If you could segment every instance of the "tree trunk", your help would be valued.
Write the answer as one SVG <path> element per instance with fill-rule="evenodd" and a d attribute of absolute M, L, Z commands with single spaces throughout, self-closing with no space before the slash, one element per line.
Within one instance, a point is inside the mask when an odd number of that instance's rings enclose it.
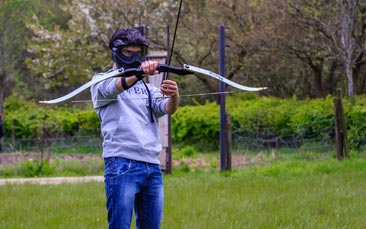
<path fill-rule="evenodd" d="M 317 98 L 323 98 L 324 96 L 322 81 L 322 74 L 321 70 L 315 69 L 313 67 L 314 73 L 314 82 L 313 80 L 314 84 L 315 94 Z"/>
<path fill-rule="evenodd" d="M 357 96 L 357 94 L 362 94 L 364 91 L 365 93 L 365 78 L 362 74 L 362 68 L 364 65 L 364 63 L 362 61 L 364 56 L 364 52 L 362 52 L 357 58 L 355 62 L 353 69 L 352 67 L 353 72 L 354 86 L 354 92 Z M 365 27 L 366 29 L 366 24 Z"/>
<path fill-rule="evenodd" d="M 345 63 L 345 69 L 347 77 L 348 83 L 348 96 L 353 96 L 354 94 L 354 89 L 353 74 L 351 62 L 351 60 L 346 60 Z"/>

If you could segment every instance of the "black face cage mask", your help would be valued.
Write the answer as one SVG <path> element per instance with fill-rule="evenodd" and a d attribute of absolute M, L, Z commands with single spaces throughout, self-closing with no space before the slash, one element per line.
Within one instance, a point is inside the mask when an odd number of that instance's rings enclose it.
<path fill-rule="evenodd" d="M 140 67 L 141 63 L 146 60 L 146 56 L 147 52 L 148 44 L 144 42 L 145 43 L 139 44 L 132 44 L 127 41 L 125 41 L 121 39 L 118 39 L 114 41 L 112 51 L 112 58 L 115 63 L 116 63 L 118 68 L 122 67 L 126 69 L 131 68 L 136 68 Z M 121 53 L 121 49 L 128 46 L 140 46 L 141 48 L 141 57 L 139 54 L 135 53 L 130 57 L 126 56 Z"/>

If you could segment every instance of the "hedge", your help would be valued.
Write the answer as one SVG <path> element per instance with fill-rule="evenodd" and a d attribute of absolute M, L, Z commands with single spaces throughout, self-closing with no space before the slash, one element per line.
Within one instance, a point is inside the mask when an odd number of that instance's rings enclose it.
<path fill-rule="evenodd" d="M 86 135 L 95 136 L 100 135 L 100 123 L 94 110 L 90 107 L 86 109 L 74 107 L 70 107 L 66 105 L 59 106 L 49 105 L 40 105 L 32 101 L 26 101 L 17 95 L 14 95 L 7 98 L 5 104 L 5 116 L 3 120 L 5 136 L 17 138 L 25 138 L 29 139 L 36 138 L 59 137 L 65 137 Z"/>
<path fill-rule="evenodd" d="M 315 135 L 333 137 L 334 133 L 333 98 L 298 100 L 296 98 L 284 99 L 269 97 L 260 97 L 255 94 L 243 93 L 227 97 L 226 110 L 231 117 L 233 130 L 236 134 L 245 133 L 255 134 L 260 133 L 269 133 L 278 137 L 286 138 L 286 136 L 298 136 L 302 138 L 310 138 Z M 7 98 L 5 104 L 5 110 L 4 127 L 6 136 L 20 138 L 66 137 L 71 136 L 100 136 L 100 123 L 96 114 L 90 105 L 82 108 L 65 105 L 58 106 L 48 105 L 40 105 L 32 101 L 27 101 L 16 95 Z M 183 106 L 172 116 L 172 138 L 174 142 L 187 145 L 202 142 L 218 144 L 220 128 L 219 119 L 219 105 L 209 102 L 203 105 Z M 366 100 L 366 96 L 355 96 L 350 103 L 346 98 L 344 102 L 349 141 L 352 148 L 360 148 L 365 144 L 366 128 Z"/>

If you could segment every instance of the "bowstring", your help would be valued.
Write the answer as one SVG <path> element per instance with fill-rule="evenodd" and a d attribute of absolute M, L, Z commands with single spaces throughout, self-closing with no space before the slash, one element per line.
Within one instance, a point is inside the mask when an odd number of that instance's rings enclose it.
<path fill-rule="evenodd" d="M 177 96 L 178 98 L 182 98 L 195 97 L 211 95 L 226 94 L 232 94 L 238 92 L 243 92 L 240 90 L 236 90 L 234 91 L 217 92 L 205 93 L 200 93 L 181 95 Z M 94 100 L 97 101 L 101 102 L 116 101 L 118 100 L 122 98 L 115 98 L 116 99 L 104 99 Z M 70 101 L 73 103 L 78 103 L 89 102 L 94 101 L 90 99 L 88 100 L 76 100 Z M 121 99 L 126 100 L 134 100 L 149 99 L 147 98 L 135 97 L 137 98 L 123 98 Z M 170 96 L 161 96 L 157 97 L 153 97 L 152 99 L 163 99 L 170 98 Z"/>
<path fill-rule="evenodd" d="M 166 60 L 166 64 L 169 65 L 171 64 L 172 56 L 172 55 L 174 48 L 177 32 L 180 16 L 182 4 L 183 0 L 180 0 L 180 2 L 177 17 L 175 25 L 175 28 L 173 38 L 172 44 L 168 53 L 169 53 L 168 58 Z M 164 72 L 163 80 L 166 80 L 170 78 L 168 72 L 166 72 L 165 74 Z"/>

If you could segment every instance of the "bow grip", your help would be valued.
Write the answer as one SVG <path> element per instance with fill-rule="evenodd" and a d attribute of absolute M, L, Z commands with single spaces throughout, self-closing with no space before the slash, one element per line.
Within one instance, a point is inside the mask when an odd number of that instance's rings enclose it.
<path fill-rule="evenodd" d="M 133 75 L 137 76 L 140 76 L 145 73 L 143 71 L 141 68 L 141 67 L 137 68 L 132 68 L 123 70 L 122 68 L 123 74 L 123 76 L 126 77 L 135 76 Z"/>
<path fill-rule="evenodd" d="M 185 75 L 192 74 L 192 72 L 186 70 L 182 67 L 170 66 L 166 64 L 158 64 L 157 70 L 160 72 L 168 72 L 173 73 L 179 75 Z"/>
<path fill-rule="evenodd" d="M 182 67 L 170 66 L 166 64 L 158 64 L 157 69 L 160 73 L 163 72 L 168 72 L 173 73 L 179 75 L 186 75 L 191 74 L 193 73 L 187 70 Z M 145 73 L 144 72 L 141 68 L 142 67 L 137 68 L 125 69 L 126 70 L 121 69 L 120 71 L 123 71 L 123 76 L 125 77 L 134 76 L 132 75 L 139 76 L 140 76 Z"/>

